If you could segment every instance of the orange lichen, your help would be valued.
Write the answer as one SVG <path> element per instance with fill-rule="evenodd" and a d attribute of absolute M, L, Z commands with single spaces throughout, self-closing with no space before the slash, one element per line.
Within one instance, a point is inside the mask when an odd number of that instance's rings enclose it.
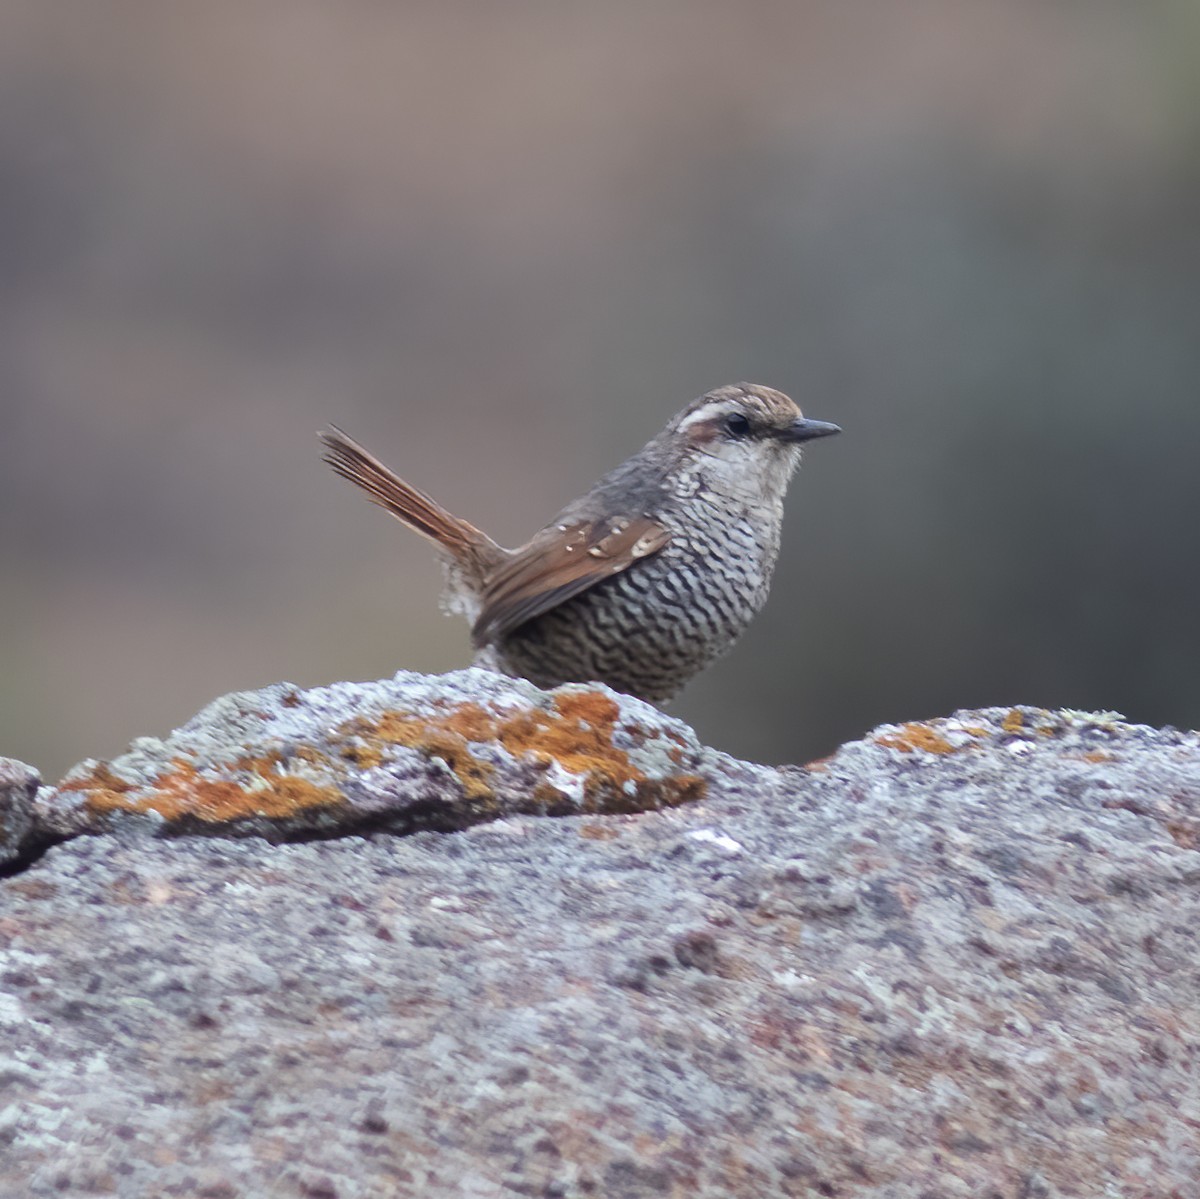
<path fill-rule="evenodd" d="M 63 791 L 103 791 L 121 795 L 133 789 L 135 784 L 117 776 L 106 762 L 99 762 L 81 777 L 62 782 L 58 788 Z"/>
<path fill-rule="evenodd" d="M 484 739 L 475 711 L 484 715 L 477 705 L 462 705 L 475 712 L 452 711 L 442 715 L 420 717 L 388 711 L 375 722 L 360 717 L 342 730 L 351 732 L 365 743 L 364 757 L 382 762 L 384 745 L 400 745 L 417 750 L 444 763 L 463 787 L 466 798 L 475 801 L 491 801 L 494 797 L 492 782 L 495 768 L 472 754 L 469 747 L 471 742 Z"/>
<path fill-rule="evenodd" d="M 706 782 L 698 775 L 677 773 L 661 779 L 647 776 L 614 741 L 621 712 L 615 701 L 599 692 L 587 691 L 557 697 L 553 709 L 493 714 L 477 703 L 441 704 L 429 715 L 390 711 L 376 718 L 358 717 L 337 728 L 329 755 L 311 747 L 293 747 L 285 757 L 275 750 L 200 769 L 190 758 L 178 755 L 145 782 L 123 779 L 106 763 L 100 763 L 60 787 L 83 795 L 84 806 L 95 816 L 106 817 L 121 813 L 156 813 L 167 821 L 217 825 L 255 818 L 284 820 L 307 811 L 344 808 L 346 802 L 336 784 L 316 782 L 297 772 L 297 763 L 315 766 L 314 777 L 335 773 L 341 763 L 361 770 L 383 764 L 391 746 L 406 746 L 445 766 L 462 787 L 463 797 L 479 815 L 499 810 L 502 802 L 496 787 L 497 766 L 476 750 L 484 743 L 500 744 L 515 760 L 534 764 L 541 774 L 530 779 L 518 803 L 552 810 L 635 811 L 657 804 L 676 804 L 702 796 Z M 620 730 L 639 744 L 658 733 L 625 724 Z M 684 759 L 673 737 L 667 756 L 678 766 Z"/>
<path fill-rule="evenodd" d="M 520 710 L 496 716 L 475 702 L 442 706 L 428 716 L 390 711 L 375 720 L 359 717 L 337 730 L 347 747 L 339 751 L 343 759 L 373 763 L 386 745 L 402 745 L 444 762 L 464 788 L 465 797 L 476 802 L 493 803 L 495 767 L 472 752 L 471 745 L 495 741 L 517 760 L 532 761 L 546 770 L 555 765 L 582 781 L 582 807 L 594 810 L 641 810 L 651 802 L 676 804 L 701 796 L 705 781 L 697 775 L 681 774 L 660 780 L 650 779 L 613 741 L 620 715 L 619 705 L 610 697 L 594 690 L 556 696 L 553 710 Z M 553 807 L 564 802 L 564 791 L 544 778 L 533 785 L 534 803 Z M 636 740 L 652 734 L 635 726 L 624 730 Z M 669 755 L 678 766 L 683 758 L 672 745 Z"/>
<path fill-rule="evenodd" d="M 529 756 L 545 764 L 555 761 L 568 771 L 578 774 L 599 773 L 618 788 L 628 781 L 640 781 L 641 772 L 632 768 L 627 754 L 613 746 L 612 739 L 619 713 L 618 705 L 609 697 L 595 692 L 556 697 L 557 717 L 545 711 L 529 710 L 514 714 L 499 727 L 496 734 L 502 745 L 515 756 Z"/>
<path fill-rule="evenodd" d="M 901 732 L 897 735 L 876 737 L 875 744 L 909 754 L 915 750 L 936 754 L 948 754 L 955 751 L 955 747 L 943 736 L 930 726 L 916 722 L 909 722 L 902 726 Z"/>
<path fill-rule="evenodd" d="M 1016 733 L 1020 731 L 1024 728 L 1024 718 L 1021 712 L 1017 709 L 1013 708 L 1008 713 L 1002 722 L 1001 728 L 1008 733 Z"/>
<path fill-rule="evenodd" d="M 338 756 L 343 760 L 360 769 L 367 769 L 380 765 L 383 759 L 383 752 L 376 746 L 368 744 L 355 743 L 342 745 L 339 749 Z"/>
<path fill-rule="evenodd" d="M 192 820 L 214 825 L 256 817 L 282 819 L 313 808 L 342 806 L 343 801 L 336 788 L 319 785 L 307 779 L 281 771 L 279 755 L 271 754 L 261 757 L 242 757 L 229 767 L 230 778 L 216 778 L 203 774 L 184 758 L 174 758 L 170 767 L 145 784 L 133 784 L 116 776 L 106 764 L 99 764 L 86 776 L 63 785 L 63 790 L 84 791 L 86 806 L 98 815 L 154 812 L 169 821 Z"/>
<path fill-rule="evenodd" d="M 632 763 L 627 753 L 613 744 L 621 709 L 611 697 L 596 691 L 584 691 L 555 696 L 556 714 L 538 710 L 517 713 L 500 724 L 496 732 L 502 745 L 515 757 L 527 757 L 548 766 L 553 763 L 584 779 L 585 805 L 636 811 L 650 801 L 673 805 L 699 798 L 706 788 L 702 777 L 685 773 L 654 781 Z M 625 729 L 636 740 L 650 736 L 646 731 L 635 726 Z"/>

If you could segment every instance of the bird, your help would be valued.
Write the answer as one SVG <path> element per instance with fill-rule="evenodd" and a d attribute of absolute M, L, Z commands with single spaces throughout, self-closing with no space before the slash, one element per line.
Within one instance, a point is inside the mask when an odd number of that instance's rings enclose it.
<path fill-rule="evenodd" d="M 471 621 L 476 665 L 550 689 L 565 683 L 600 683 L 656 704 L 671 700 L 691 678 L 729 650 L 766 601 L 780 545 L 784 497 L 806 441 L 842 432 L 836 424 L 807 418 L 786 394 L 765 386 L 742 383 L 715 388 L 686 406 L 643 448 L 607 474 L 523 545 L 509 550 L 407 482 L 333 424 L 320 433 L 326 463 L 401 522 L 434 544 L 447 576 L 442 607 Z"/>

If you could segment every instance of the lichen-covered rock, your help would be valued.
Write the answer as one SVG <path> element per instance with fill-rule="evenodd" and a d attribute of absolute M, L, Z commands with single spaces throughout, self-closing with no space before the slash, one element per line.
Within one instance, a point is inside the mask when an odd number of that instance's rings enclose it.
<path fill-rule="evenodd" d="M 547 694 L 528 683 L 472 668 L 435 679 L 406 672 L 376 683 L 342 683 L 304 691 L 284 683 L 219 699 L 166 739 L 141 738 L 126 754 L 110 762 L 85 761 L 40 797 L 39 818 L 46 829 L 60 836 L 137 826 L 163 834 L 259 835 L 274 840 L 384 828 L 398 832 L 426 826 L 448 830 L 519 811 L 548 814 L 639 811 L 699 798 L 705 785 L 697 770 L 702 751 L 691 729 L 649 705 L 600 686 L 567 686 Z"/>
<path fill-rule="evenodd" d="M 152 753 L 148 742 L 108 767 L 119 784 L 42 793 L 55 817 L 108 792 L 88 819 L 133 835 L 74 838 L 0 886 L 0 1194 L 293 1199 L 697 1197 L 830 1196 L 842 1199 L 1197 1199 L 1200 1169 L 1200 736 L 1128 725 L 1111 715 L 1000 708 L 882 728 L 808 768 L 762 769 L 700 750 L 681 725 L 594 688 L 542 693 L 470 673 L 440 686 L 431 679 L 224 700 Z M 276 745 L 321 747 L 338 800 L 369 776 L 368 803 L 395 780 L 432 790 L 470 828 L 271 845 L 259 839 L 138 837 L 139 828 L 185 830 L 191 817 L 153 804 L 203 801 L 204 789 L 155 787 L 182 755 L 199 777 L 241 784 L 233 803 L 194 827 L 284 836 L 273 816 L 246 816 L 240 796 L 262 790 L 228 764 Z M 529 755 L 556 797 L 508 816 L 492 805 Z M 630 769 L 651 810 L 608 815 L 606 796 L 625 796 Z M 703 778 L 683 805 L 652 790 L 677 770 Z M 577 695 L 620 704 L 612 723 L 569 707 Z M 592 810 L 552 821 L 538 815 L 579 802 Z M 627 755 L 608 765 L 592 732 Z M 278 761 L 303 779 L 292 747 Z M 104 779 L 93 764 L 70 778 Z"/>
<path fill-rule="evenodd" d="M 0 757 L 0 865 L 11 861 L 22 853 L 31 837 L 35 824 L 33 802 L 40 780 L 36 771 L 15 759 Z"/>

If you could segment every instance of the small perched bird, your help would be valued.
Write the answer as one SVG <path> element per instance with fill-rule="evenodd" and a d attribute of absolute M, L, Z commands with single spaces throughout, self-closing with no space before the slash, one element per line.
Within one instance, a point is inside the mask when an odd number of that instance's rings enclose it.
<path fill-rule="evenodd" d="M 524 545 L 508 550 L 407 483 L 339 429 L 331 427 L 320 434 L 329 466 L 364 490 L 374 502 L 435 544 L 446 570 L 445 607 L 470 619 L 477 664 L 549 688 L 565 682 L 598 681 L 653 702 L 672 698 L 689 679 L 729 649 L 766 600 L 780 542 L 784 495 L 805 441 L 841 432 L 838 425 L 806 418 L 788 396 L 764 386 L 737 384 L 713 390 L 687 406 L 645 447 L 608 474 Z"/>

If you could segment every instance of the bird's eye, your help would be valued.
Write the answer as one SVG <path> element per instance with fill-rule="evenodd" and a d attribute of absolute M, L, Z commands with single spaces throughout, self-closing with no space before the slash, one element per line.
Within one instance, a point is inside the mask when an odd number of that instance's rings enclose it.
<path fill-rule="evenodd" d="M 735 413 L 726 418 L 725 429 L 728 434 L 735 438 L 743 438 L 749 434 L 751 427 L 750 421 L 743 414 Z"/>

